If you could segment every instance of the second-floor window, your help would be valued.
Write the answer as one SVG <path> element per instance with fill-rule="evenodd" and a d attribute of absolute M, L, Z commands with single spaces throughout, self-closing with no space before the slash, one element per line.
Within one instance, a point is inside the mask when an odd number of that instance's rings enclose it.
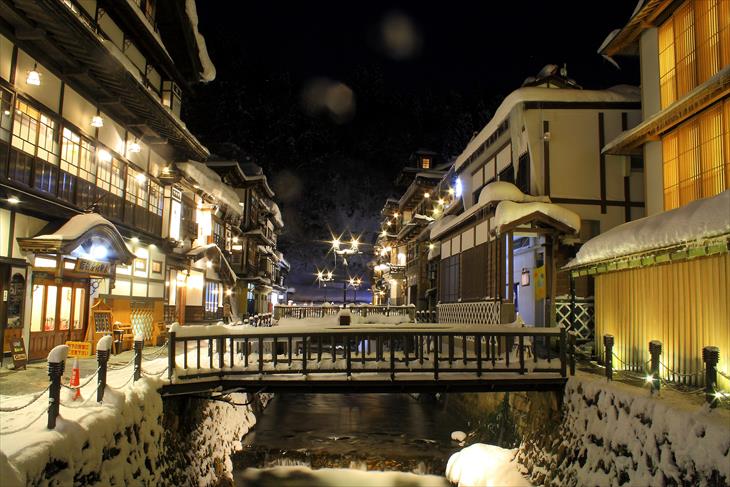
<path fill-rule="evenodd" d="M 61 170 L 65 171 L 73 175 L 77 175 L 87 181 L 94 182 L 96 178 L 96 163 L 95 148 L 89 141 L 75 133 L 68 128 L 64 127 L 63 132 L 61 155 Z"/>
<path fill-rule="evenodd" d="M 730 98 L 716 104 L 666 134 L 662 137 L 664 204 L 665 210 L 673 209 L 698 199 L 716 195 L 730 187 Z"/>
<path fill-rule="evenodd" d="M 11 112 L 12 96 L 10 92 L 1 88 L 0 89 L 0 140 L 9 143 L 10 139 L 12 120 Z"/>
<path fill-rule="evenodd" d="M 681 98 L 694 88 L 718 73 L 721 68 L 730 64 L 730 9 L 723 7 L 723 0 L 687 0 L 659 27 L 658 34 L 659 52 L 660 90 L 661 107 L 665 108 Z"/>
<path fill-rule="evenodd" d="M 57 124 L 54 120 L 22 101 L 17 99 L 15 119 L 13 125 L 12 145 L 22 151 L 54 164 L 58 164 L 58 155 L 59 151 L 57 133 Z"/>

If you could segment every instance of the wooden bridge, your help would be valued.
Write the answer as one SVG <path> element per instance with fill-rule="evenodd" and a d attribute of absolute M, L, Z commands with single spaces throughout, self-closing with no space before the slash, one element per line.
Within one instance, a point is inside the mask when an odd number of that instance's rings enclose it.
<path fill-rule="evenodd" d="M 227 326 L 199 327 L 180 327 L 171 329 L 168 344 L 168 365 L 169 383 L 161 388 L 163 395 L 202 393 L 213 391 L 342 393 L 347 392 L 477 392 L 531 390 L 561 390 L 566 381 L 573 354 L 564 328 L 542 328 L 489 325 L 429 325 L 412 323 L 396 325 L 309 326 L 302 324 L 259 328 Z"/>

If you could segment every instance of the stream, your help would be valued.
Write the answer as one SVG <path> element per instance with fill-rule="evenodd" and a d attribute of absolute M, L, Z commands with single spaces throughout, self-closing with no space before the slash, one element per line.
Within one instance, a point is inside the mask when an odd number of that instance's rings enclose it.
<path fill-rule="evenodd" d="M 451 432 L 458 430 L 469 432 L 466 420 L 448 413 L 441 403 L 431 397 L 419 400 L 406 394 L 280 394 L 273 399 L 260 417 L 254 429 L 243 440 L 244 449 L 232 457 L 235 485 L 243 486 L 279 485 L 283 487 L 303 484 L 295 479 L 288 482 L 280 477 L 269 483 L 243 475 L 247 468 L 264 469 L 279 466 L 305 466 L 313 469 L 336 468 L 359 470 L 398 471 L 443 476 L 449 456 L 460 449 L 456 441 L 451 440 Z"/>

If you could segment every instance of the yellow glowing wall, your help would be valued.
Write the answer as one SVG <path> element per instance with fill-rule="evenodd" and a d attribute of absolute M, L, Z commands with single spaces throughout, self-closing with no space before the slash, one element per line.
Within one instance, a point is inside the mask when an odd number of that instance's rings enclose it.
<path fill-rule="evenodd" d="M 602 359 L 604 354 L 603 335 L 610 334 L 615 336 L 614 352 L 619 359 L 614 358 L 614 368 L 621 369 L 626 367 L 619 360 L 632 365 L 634 370 L 641 371 L 649 359 L 648 344 L 650 340 L 659 340 L 663 343 L 662 362 L 679 374 L 703 373 L 702 346 L 717 346 L 720 350 L 719 370 L 726 374 L 730 373 L 730 253 L 720 255 L 597 275 L 595 282 L 596 346 Z M 662 377 L 698 386 L 704 382 L 703 376 L 687 378 L 672 375 L 662 366 Z M 719 376 L 719 383 L 725 390 L 730 386 L 730 382 Z"/>

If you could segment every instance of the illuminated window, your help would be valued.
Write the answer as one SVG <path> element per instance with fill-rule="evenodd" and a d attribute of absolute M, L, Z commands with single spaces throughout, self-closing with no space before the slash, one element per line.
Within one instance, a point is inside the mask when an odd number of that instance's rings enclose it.
<path fill-rule="evenodd" d="M 422 168 L 425 169 L 429 169 L 431 166 L 431 159 L 429 158 L 424 158 L 426 157 L 422 158 Z"/>
<path fill-rule="evenodd" d="M 0 140 L 9 143 L 10 139 L 12 120 L 12 96 L 10 92 L 0 87 Z"/>
<path fill-rule="evenodd" d="M 659 58 L 661 107 L 665 108 L 670 105 L 696 87 L 718 73 L 720 69 L 730 63 L 730 2 L 726 0 L 688 0 L 677 9 L 659 28 Z"/>
<path fill-rule="evenodd" d="M 154 181 L 150 180 L 149 183 L 149 211 L 154 214 L 158 216 L 162 216 L 163 204 L 163 197 L 162 188 L 159 184 Z"/>
<path fill-rule="evenodd" d="M 98 187 L 111 193 L 116 196 L 123 196 L 124 192 L 124 163 L 119 160 L 115 157 L 111 156 L 109 152 L 102 149 L 97 154 L 98 165 L 97 178 L 97 185 Z"/>
<path fill-rule="evenodd" d="M 208 282 L 206 286 L 205 295 L 205 312 L 216 312 L 218 308 L 219 300 L 219 288 L 220 284 L 216 282 Z"/>
<path fill-rule="evenodd" d="M 130 166 L 127 172 L 127 182 L 125 199 L 129 202 L 133 203 L 143 208 L 146 208 L 148 204 L 148 179 L 143 172 L 137 170 Z"/>
<path fill-rule="evenodd" d="M 56 122 L 24 102 L 17 100 L 15 118 L 13 125 L 12 145 L 20 150 L 54 164 L 58 164 L 58 153 L 57 126 Z"/>
<path fill-rule="evenodd" d="M 730 152 L 730 99 L 722 103 L 718 103 L 673 130 L 662 137 L 664 204 L 665 210 L 676 208 L 698 199 L 716 195 L 728 188 L 730 181 L 730 163 L 727 156 Z"/>
<path fill-rule="evenodd" d="M 94 152 L 94 147 L 90 142 L 76 134 L 68 128 L 64 127 L 62 133 L 61 164 L 60 169 L 73 175 L 77 175 L 83 179 L 91 182 L 95 181 L 96 175 L 96 160 Z"/>

